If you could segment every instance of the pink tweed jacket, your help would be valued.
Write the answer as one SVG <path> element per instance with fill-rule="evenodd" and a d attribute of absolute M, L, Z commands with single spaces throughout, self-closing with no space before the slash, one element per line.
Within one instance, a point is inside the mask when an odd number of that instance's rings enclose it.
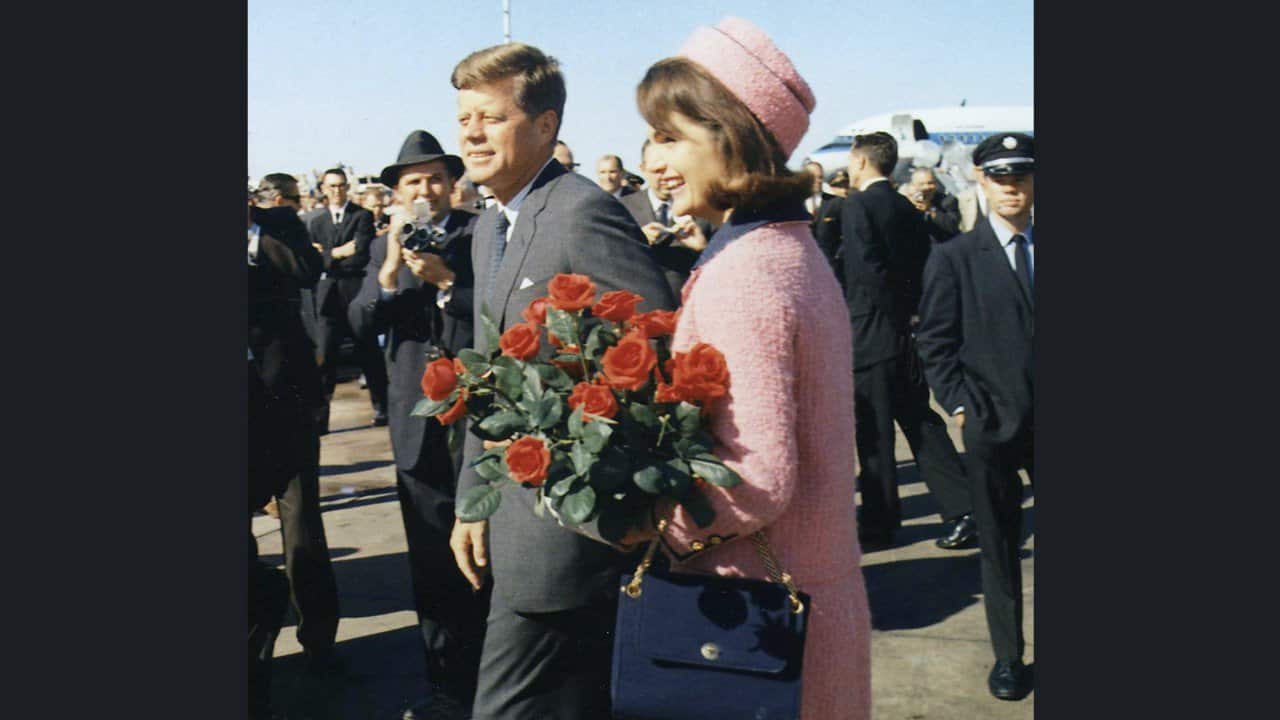
<path fill-rule="evenodd" d="M 850 321 L 840 288 L 804 221 L 765 224 L 730 243 L 688 278 L 672 348 L 684 352 L 697 342 L 711 343 L 724 354 L 730 375 L 729 393 L 711 405 L 715 453 L 743 477 L 743 483 L 731 489 L 706 487 L 717 518 L 710 528 L 699 528 L 682 508 L 673 509 L 664 542 L 677 570 L 766 579 L 768 574 L 747 536 L 763 527 L 781 566 L 812 599 L 804 665 L 802 720 L 864 720 L 870 717 L 870 617 L 856 533 L 852 345 Z"/>

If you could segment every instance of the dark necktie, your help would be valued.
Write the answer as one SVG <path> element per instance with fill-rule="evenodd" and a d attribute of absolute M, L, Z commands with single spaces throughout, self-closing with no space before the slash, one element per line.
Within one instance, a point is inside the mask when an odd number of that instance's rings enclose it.
<path fill-rule="evenodd" d="M 662 202 L 659 206 L 657 216 L 658 222 L 665 227 L 669 226 L 670 222 L 669 216 L 668 203 Z"/>
<path fill-rule="evenodd" d="M 1015 244 L 1015 271 L 1020 281 L 1030 295 L 1033 285 L 1029 252 L 1026 246 L 1026 238 L 1021 234 L 1015 234 L 1012 239 Z"/>
<path fill-rule="evenodd" d="M 490 311 L 501 315 L 497 308 L 492 307 L 492 301 L 495 296 L 495 287 L 499 269 L 504 256 L 507 243 L 507 231 L 510 226 L 510 221 L 505 213 L 500 208 L 497 215 L 496 230 L 491 253 L 486 290 L 486 296 L 489 300 Z M 494 317 L 495 323 L 498 318 Z"/>
<path fill-rule="evenodd" d="M 342 221 L 342 212 L 340 209 L 334 216 L 334 225 L 340 225 Z"/>

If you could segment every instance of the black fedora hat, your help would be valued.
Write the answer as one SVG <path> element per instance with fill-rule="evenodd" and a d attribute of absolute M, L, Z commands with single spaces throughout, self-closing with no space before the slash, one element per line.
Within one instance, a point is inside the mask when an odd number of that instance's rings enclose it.
<path fill-rule="evenodd" d="M 382 184 L 394 189 L 398 182 L 400 170 L 406 167 L 443 159 L 453 179 L 460 177 L 464 171 L 462 160 L 457 156 L 444 153 L 443 148 L 433 135 L 423 130 L 413 130 L 402 145 L 395 163 L 386 167 L 382 170 L 379 178 Z"/>

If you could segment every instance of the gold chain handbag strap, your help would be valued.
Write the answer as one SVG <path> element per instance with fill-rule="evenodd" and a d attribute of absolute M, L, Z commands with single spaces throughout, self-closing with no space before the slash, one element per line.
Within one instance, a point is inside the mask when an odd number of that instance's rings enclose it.
<path fill-rule="evenodd" d="M 790 597 L 792 613 L 797 614 L 802 613 L 805 607 L 798 594 L 798 590 L 791 576 L 780 569 L 764 531 L 760 530 L 749 536 L 754 547 L 765 566 L 772 581 L 786 588 Z M 622 590 L 632 599 L 638 598 L 642 593 L 641 585 L 645 574 L 652 564 L 653 557 L 660 541 L 660 534 L 666 530 L 668 521 L 664 519 L 657 523 L 658 536 L 649 545 L 632 579 Z"/>

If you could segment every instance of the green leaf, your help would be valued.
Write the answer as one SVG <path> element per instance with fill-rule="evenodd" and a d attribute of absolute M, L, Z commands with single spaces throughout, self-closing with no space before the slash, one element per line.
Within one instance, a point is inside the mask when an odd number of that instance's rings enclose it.
<path fill-rule="evenodd" d="M 456 517 L 464 522 L 475 522 L 489 518 L 499 507 L 501 500 L 501 494 L 499 488 L 494 485 L 486 484 L 469 489 L 458 498 L 455 511 Z"/>
<path fill-rule="evenodd" d="M 574 488 L 575 484 L 580 484 L 581 479 L 574 474 L 555 483 L 548 492 L 549 496 L 556 498 L 562 497 L 569 493 Z"/>
<path fill-rule="evenodd" d="M 604 325 L 598 324 L 592 328 L 587 337 L 583 350 L 586 357 L 595 359 L 605 349 L 601 335 L 604 330 Z"/>
<path fill-rule="evenodd" d="M 582 432 L 582 440 L 587 449 L 594 453 L 599 453 L 605 446 L 612 432 L 612 428 L 607 423 L 600 421 L 595 421 L 590 423 L 586 423 Z"/>
<path fill-rule="evenodd" d="M 596 501 L 596 493 L 588 484 L 565 497 L 559 511 L 566 522 L 573 524 L 580 524 L 587 520 L 595 509 Z"/>
<path fill-rule="evenodd" d="M 690 515 L 696 524 L 700 527 L 705 528 L 711 525 L 715 517 L 715 513 L 709 501 L 704 494 L 696 489 L 692 489 L 680 500 L 680 504 Z"/>
<path fill-rule="evenodd" d="M 601 453 L 591 469 L 590 479 L 593 485 L 603 492 L 612 492 L 623 486 L 630 474 L 630 461 L 626 453 L 616 446 L 608 446 Z"/>
<path fill-rule="evenodd" d="M 689 487 L 692 481 L 689 464 L 680 458 L 675 458 L 666 461 L 662 466 L 665 479 L 668 485 L 668 494 L 678 497 L 684 494 Z"/>
<path fill-rule="evenodd" d="M 701 455 L 709 453 L 711 447 L 702 443 L 698 438 L 681 438 L 674 443 L 674 447 L 679 456 L 687 459 L 697 457 Z"/>
<path fill-rule="evenodd" d="M 537 363 L 533 365 L 539 375 L 544 386 L 562 391 L 567 391 L 571 390 L 574 384 L 573 380 L 561 369 L 552 365 L 541 363 Z M 577 358 L 572 358 L 576 362 Z"/>
<path fill-rule="evenodd" d="M 566 346 L 580 346 L 576 318 L 568 312 L 554 308 L 547 307 L 547 327 L 549 332 L 553 334 Z"/>
<path fill-rule="evenodd" d="M 438 401 L 431 400 L 430 398 L 424 397 L 417 403 L 411 411 L 410 415 L 420 417 L 432 417 L 448 410 L 456 400 L 456 392 L 444 400 Z"/>
<path fill-rule="evenodd" d="M 522 369 L 507 367 L 495 363 L 493 367 L 495 384 L 500 392 L 513 400 L 521 397 L 524 383 L 524 377 Z"/>
<path fill-rule="evenodd" d="M 597 458 L 595 454 L 588 450 L 580 443 L 575 443 L 572 447 L 569 454 L 576 474 L 586 476 L 590 471 Z"/>
<path fill-rule="evenodd" d="M 496 322 L 492 319 L 492 315 L 487 305 L 482 305 L 481 320 L 482 330 L 485 343 L 491 358 L 495 352 L 500 352 L 500 333 Z"/>
<path fill-rule="evenodd" d="M 485 462 L 475 466 L 476 473 L 482 478 L 487 481 L 492 481 L 509 479 L 508 471 L 503 463 L 499 462 Z"/>
<path fill-rule="evenodd" d="M 536 365 L 526 363 L 523 371 L 525 382 L 525 390 L 527 394 L 530 390 L 535 397 L 540 397 L 543 393 L 543 385 L 540 373 L 538 371 Z"/>
<path fill-rule="evenodd" d="M 571 437 L 578 439 L 583 436 L 584 428 L 584 423 L 583 419 L 584 413 L 584 406 L 581 405 L 572 412 L 568 421 L 568 429 Z"/>
<path fill-rule="evenodd" d="M 742 482 L 741 477 L 719 461 L 713 462 L 703 459 L 694 459 L 689 461 L 692 471 L 712 485 L 728 488 L 736 486 Z"/>
<path fill-rule="evenodd" d="M 493 440 L 506 440 L 515 432 L 526 427 L 526 419 L 517 412 L 505 411 L 490 416 L 479 423 L 479 429 L 492 436 Z"/>
<path fill-rule="evenodd" d="M 459 351 L 457 356 L 459 360 L 469 372 L 478 377 L 483 375 L 489 371 L 490 364 L 484 356 L 478 352 L 470 348 L 466 348 Z"/>
<path fill-rule="evenodd" d="M 539 419 L 533 421 L 536 427 L 540 429 L 547 430 L 555 426 L 561 419 L 563 415 L 564 405 L 559 397 L 553 394 L 549 397 L 545 397 L 537 403 L 540 411 Z"/>
<path fill-rule="evenodd" d="M 659 419 L 655 412 L 646 404 L 636 402 L 628 405 L 628 412 L 635 421 L 648 429 L 655 430 L 659 427 Z"/>
<path fill-rule="evenodd" d="M 648 465 L 633 473 L 632 478 L 635 485 L 645 492 L 652 494 L 659 494 L 665 489 L 664 474 L 660 466 Z"/>
<path fill-rule="evenodd" d="M 700 409 L 695 405 L 682 401 L 676 409 L 676 425 L 682 436 L 690 436 L 697 432 L 701 425 Z"/>

